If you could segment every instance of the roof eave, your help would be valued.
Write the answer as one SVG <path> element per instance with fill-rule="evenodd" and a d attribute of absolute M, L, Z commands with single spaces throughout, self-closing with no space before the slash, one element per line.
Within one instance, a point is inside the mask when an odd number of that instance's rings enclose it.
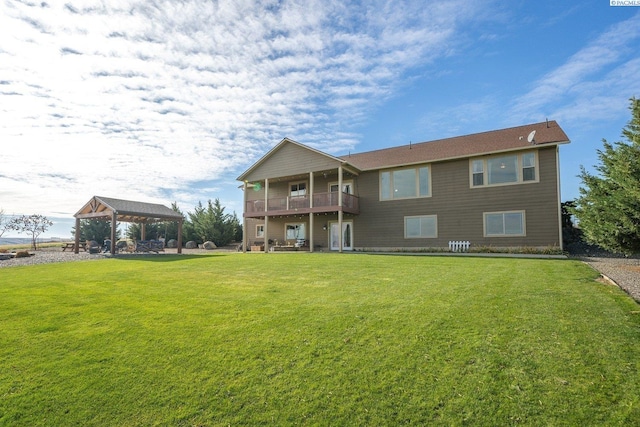
<path fill-rule="evenodd" d="M 362 172 L 366 172 L 385 169 L 416 165 L 419 164 L 427 164 L 443 162 L 468 158 L 493 155 L 494 154 L 498 154 L 517 151 L 522 151 L 535 148 L 536 147 L 546 147 L 563 145 L 571 142 L 567 140 L 565 141 L 544 143 L 532 145 L 528 147 L 521 146 L 507 149 L 475 153 L 448 157 L 431 160 L 420 160 L 415 162 L 391 164 L 361 169 Z"/>

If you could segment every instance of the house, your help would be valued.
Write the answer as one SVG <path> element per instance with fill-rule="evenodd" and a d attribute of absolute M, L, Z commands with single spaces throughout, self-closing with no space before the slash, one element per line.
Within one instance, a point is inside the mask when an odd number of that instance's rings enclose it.
<path fill-rule="evenodd" d="M 236 179 L 243 182 L 244 200 L 244 248 L 267 250 L 419 250 L 425 248 L 447 248 L 450 241 L 469 241 L 472 246 L 511 247 L 562 247 L 559 166 L 559 145 L 569 143 L 567 135 L 554 120 L 522 126 L 342 156 L 334 156 L 285 138 Z"/>

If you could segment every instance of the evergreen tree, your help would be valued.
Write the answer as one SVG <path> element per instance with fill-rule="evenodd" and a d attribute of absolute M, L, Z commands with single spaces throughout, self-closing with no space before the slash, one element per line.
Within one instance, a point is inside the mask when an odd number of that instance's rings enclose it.
<path fill-rule="evenodd" d="M 80 222 L 80 241 L 92 240 L 98 242 L 101 246 L 104 242 L 105 238 L 110 238 L 111 234 L 111 221 L 82 219 Z M 116 239 L 119 239 L 120 234 L 119 225 L 117 223 L 116 235 Z M 72 236 L 75 236 L 75 225 L 71 232 Z"/>
<path fill-rule="evenodd" d="M 595 167 L 597 175 L 591 174 L 582 166 L 580 176 L 584 185 L 580 187 L 580 196 L 576 201 L 576 207 L 571 210 L 578 220 L 586 241 L 613 252 L 629 254 L 640 252 L 640 100 L 631 98 L 632 119 L 622 131 L 622 135 L 628 142 L 617 142 L 612 144 L 603 139 L 604 149 L 597 152 L 601 163 Z"/>
<path fill-rule="evenodd" d="M 151 223 L 147 223 L 145 227 L 145 237 L 147 240 L 158 239 L 163 236 L 166 241 L 173 239 L 177 240 L 178 236 L 178 223 L 175 221 L 162 221 L 164 222 Z M 141 238 L 142 225 L 137 223 L 131 223 L 127 230 L 127 237 L 133 240 L 140 240 Z M 172 202 L 171 209 L 175 212 L 180 213 L 184 219 L 184 215 L 180 210 L 176 202 Z"/>
<path fill-rule="evenodd" d="M 234 216 L 224 213 L 225 208 L 220 203 L 218 198 L 213 202 L 209 200 L 205 209 L 200 201 L 195 208 L 193 213 L 188 213 L 190 226 L 186 227 L 190 239 L 202 243 L 206 241 L 211 241 L 218 246 L 222 246 L 226 245 L 232 241 L 236 234 L 236 227 L 234 220 Z M 235 218 L 236 223 L 238 218 Z"/>
<path fill-rule="evenodd" d="M 145 225 L 145 240 L 153 240 L 158 239 L 162 235 L 164 235 L 164 226 L 160 223 L 151 222 Z M 128 226 L 127 233 L 127 237 L 132 240 L 142 240 L 142 224 L 136 223 L 132 223 Z"/>
<path fill-rule="evenodd" d="M 178 222 L 174 221 L 167 222 L 162 222 L 160 229 L 161 234 L 165 237 L 166 241 L 173 239 L 178 240 Z M 184 214 L 179 208 L 176 202 L 172 202 L 171 209 L 175 212 L 181 214 L 182 217 L 185 218 Z"/>

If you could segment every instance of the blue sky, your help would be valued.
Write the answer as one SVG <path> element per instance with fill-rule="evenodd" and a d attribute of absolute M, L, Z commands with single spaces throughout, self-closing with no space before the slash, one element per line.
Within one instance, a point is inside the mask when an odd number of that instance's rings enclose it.
<path fill-rule="evenodd" d="M 218 198 L 228 211 L 242 215 L 242 195 L 235 178 L 285 136 L 332 154 L 345 154 L 557 119 L 573 143 L 561 147 L 562 200 L 578 196 L 580 164 L 592 171 L 603 138 L 615 142 L 630 118 L 628 98 L 640 96 L 640 7 L 614 7 L 609 0 L 563 1 L 348 1 L 340 0 L 260 1 L 50 0 L 30 1 L 0 0 L 0 208 L 6 215 L 40 213 L 55 221 L 47 236 L 69 237 L 74 213 L 94 195 L 177 205 L 187 213 L 200 201 Z"/>

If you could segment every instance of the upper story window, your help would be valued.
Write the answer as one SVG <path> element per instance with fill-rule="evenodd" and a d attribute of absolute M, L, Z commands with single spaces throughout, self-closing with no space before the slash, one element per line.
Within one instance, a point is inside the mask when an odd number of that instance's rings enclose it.
<path fill-rule="evenodd" d="M 516 154 L 508 154 L 472 159 L 470 163 L 471 175 L 471 187 L 514 184 L 526 182 L 534 182 L 538 181 L 537 170 L 537 159 L 536 152 L 527 152 Z"/>
<path fill-rule="evenodd" d="M 351 181 L 345 181 L 347 182 L 343 182 L 343 192 L 349 194 L 353 194 L 353 182 Z M 329 184 L 329 192 L 338 192 L 339 184 L 336 182 L 334 182 Z"/>
<path fill-rule="evenodd" d="M 307 186 L 306 182 L 299 182 L 295 183 L 291 183 L 290 186 L 290 196 L 292 197 L 299 196 L 303 196 L 307 194 Z"/>
<path fill-rule="evenodd" d="M 431 195 L 430 184 L 430 168 L 426 166 L 415 168 L 405 168 L 380 172 L 380 200 L 386 200 L 401 199 L 421 197 L 428 197 Z"/>

